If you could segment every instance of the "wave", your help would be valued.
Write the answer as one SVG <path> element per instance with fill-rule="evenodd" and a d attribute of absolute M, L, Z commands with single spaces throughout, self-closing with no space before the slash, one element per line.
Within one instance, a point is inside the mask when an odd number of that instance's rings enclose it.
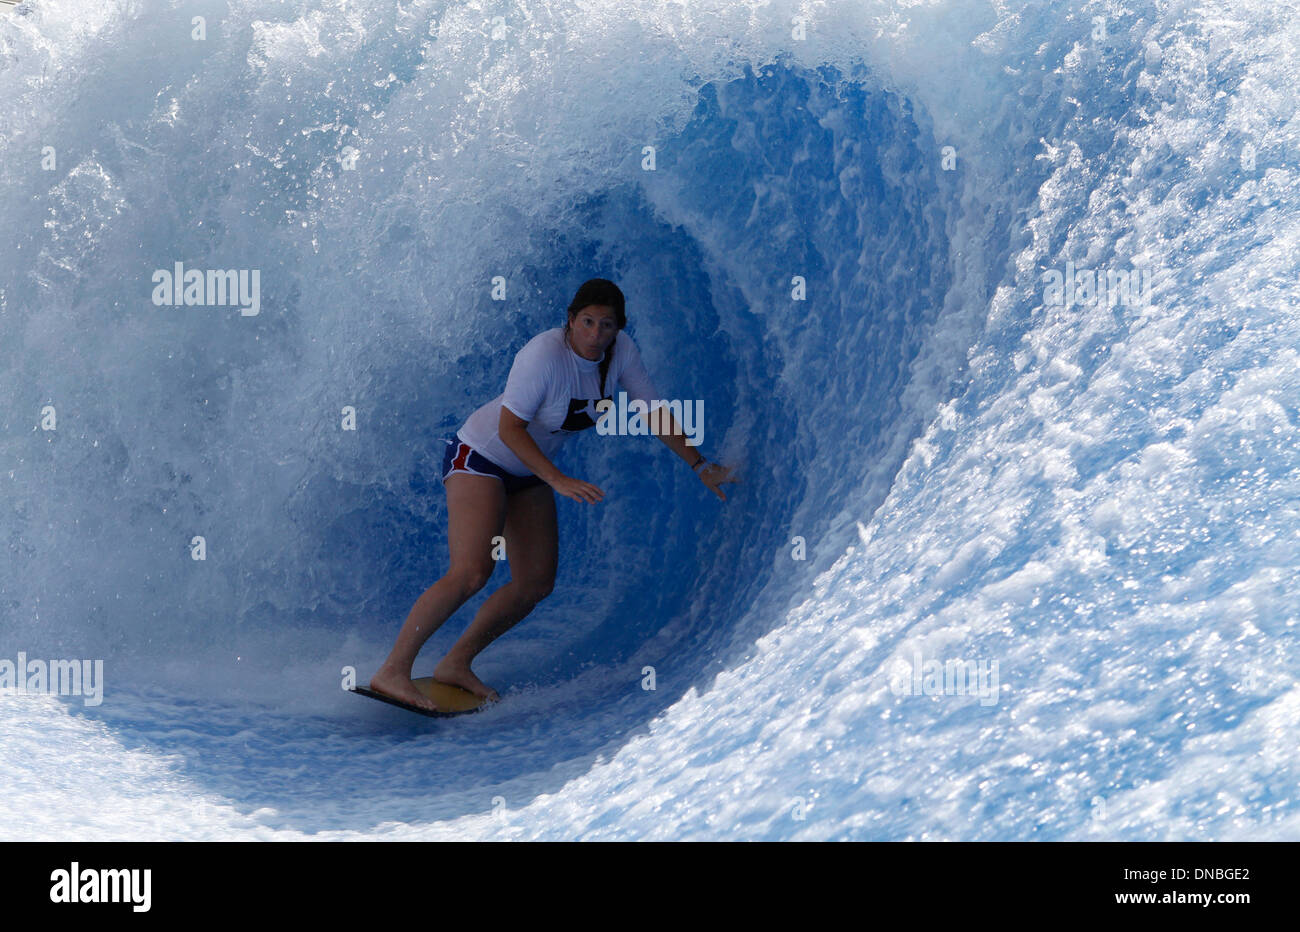
<path fill-rule="evenodd" d="M 1295 838 L 1295 583 L 1295 131 L 1290 105 L 1296 28 L 1283 7 L 1144 4 L 1120 16 L 1104 5 L 864 3 L 807 16 L 797 4 L 581 5 L 326 2 L 309 11 L 245 1 L 198 25 L 201 7 L 49 0 L 2 14 L 0 212 L 13 244 L 0 257 L 0 479 L 6 482 L 0 656 L 103 658 L 104 703 L 13 696 L 2 707 L 23 787 L 47 782 L 50 742 L 95 774 L 95 796 L 133 800 L 104 820 L 75 804 L 38 836 L 151 837 L 161 813 L 177 837 L 874 838 Z M 345 666 L 368 678 L 414 600 L 447 566 L 440 438 L 501 389 L 513 355 L 533 334 L 559 324 L 576 285 L 599 274 L 627 293 L 630 329 L 662 394 L 705 402 L 705 453 L 740 470 L 724 504 L 649 438 L 576 438 L 557 463 L 607 492 L 599 507 L 560 500 L 560 569 L 555 591 L 475 665 L 511 702 L 439 728 L 340 691 Z M 155 271 L 258 270 L 259 308 L 154 303 Z M 502 569 L 424 648 L 430 668 L 508 571 Z"/>

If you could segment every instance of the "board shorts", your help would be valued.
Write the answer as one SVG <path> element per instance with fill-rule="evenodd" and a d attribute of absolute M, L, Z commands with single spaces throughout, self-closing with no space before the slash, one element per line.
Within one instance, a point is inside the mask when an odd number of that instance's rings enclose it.
<path fill-rule="evenodd" d="M 458 473 L 495 477 L 502 480 L 507 495 L 538 485 L 546 484 L 541 478 L 532 474 L 525 476 L 516 476 L 475 450 L 463 441 L 455 434 L 451 434 L 444 438 L 446 448 L 442 465 L 442 478 L 444 482 L 451 474 Z"/>

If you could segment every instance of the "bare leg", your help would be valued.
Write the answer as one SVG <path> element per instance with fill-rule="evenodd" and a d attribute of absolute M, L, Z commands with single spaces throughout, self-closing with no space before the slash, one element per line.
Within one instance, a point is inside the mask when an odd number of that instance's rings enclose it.
<path fill-rule="evenodd" d="M 448 505 L 448 538 L 451 560 L 447 573 L 424 592 L 410 611 L 390 654 L 370 682 L 370 688 L 422 708 L 437 710 L 437 705 L 421 693 L 412 683 L 411 676 L 415 658 L 430 635 L 487 582 L 495 566 L 491 556 L 491 538 L 501 533 L 505 518 L 506 503 L 503 485 L 499 479 L 453 473 L 445 482 Z"/>
<path fill-rule="evenodd" d="M 434 670 L 434 677 L 439 681 L 460 686 L 483 698 L 496 699 L 498 694 L 474 675 L 470 668 L 471 662 L 483 649 L 525 617 L 540 600 L 551 592 L 556 572 L 558 549 L 554 492 L 549 486 L 541 485 L 518 492 L 508 497 L 504 535 L 512 579 L 491 595 L 480 608 L 473 622 Z"/>

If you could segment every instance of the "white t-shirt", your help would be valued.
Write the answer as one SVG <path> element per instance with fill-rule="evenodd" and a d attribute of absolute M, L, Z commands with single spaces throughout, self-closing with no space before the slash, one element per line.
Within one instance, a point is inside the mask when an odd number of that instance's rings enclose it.
<path fill-rule="evenodd" d="M 585 360 L 565 343 L 563 327 L 557 327 L 535 336 L 516 355 L 503 393 L 477 409 L 457 432 L 458 438 L 513 475 L 528 476 L 532 472 L 502 441 L 497 430 L 502 404 L 529 424 L 526 429 L 548 460 L 571 435 L 594 426 L 600 415 L 594 407 L 600 397 L 600 360 Z M 641 399 L 652 410 L 657 395 L 632 338 L 620 329 L 613 344 L 614 352 L 605 383 L 605 398 L 613 399 L 621 387 L 630 399 Z"/>

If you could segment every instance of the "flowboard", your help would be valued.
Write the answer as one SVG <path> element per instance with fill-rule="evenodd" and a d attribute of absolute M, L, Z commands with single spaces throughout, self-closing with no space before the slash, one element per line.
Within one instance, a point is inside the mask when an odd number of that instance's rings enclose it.
<path fill-rule="evenodd" d="M 409 704 L 401 700 L 373 690 L 367 686 L 357 685 L 351 691 L 361 695 L 430 717 L 452 717 L 477 711 L 487 704 L 487 700 L 478 697 L 468 691 L 456 686 L 435 681 L 431 676 L 412 679 L 413 684 L 426 696 L 433 700 L 443 711 L 432 711 Z"/>

